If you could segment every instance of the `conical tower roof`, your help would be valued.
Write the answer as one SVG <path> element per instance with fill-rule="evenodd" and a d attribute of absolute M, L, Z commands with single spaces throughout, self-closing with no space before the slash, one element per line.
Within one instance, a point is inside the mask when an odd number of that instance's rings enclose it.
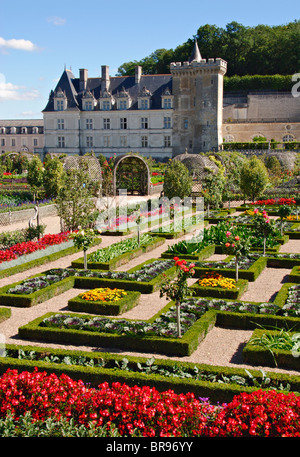
<path fill-rule="evenodd" d="M 195 41 L 193 51 L 191 55 L 189 60 L 190 62 L 194 61 L 199 62 L 202 60 L 201 54 L 198 45 L 196 38 Z"/>

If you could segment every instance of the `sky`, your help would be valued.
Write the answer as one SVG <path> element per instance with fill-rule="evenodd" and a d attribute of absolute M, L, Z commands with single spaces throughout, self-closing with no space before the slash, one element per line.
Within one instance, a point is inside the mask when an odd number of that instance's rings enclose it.
<path fill-rule="evenodd" d="M 184 0 L 153 0 L 146 2 L 139 0 L 131 0 L 127 2 L 123 0 L 90 0 L 86 3 L 82 0 L 16 0 L 10 1 L 0 0 L 0 119 L 42 119 L 42 111 L 45 107 L 51 90 L 54 90 L 64 68 L 71 69 L 75 77 L 79 77 L 79 69 L 86 68 L 90 77 L 100 77 L 102 65 L 109 65 L 111 77 L 116 74 L 118 69 L 124 62 L 140 60 L 160 48 L 173 49 L 195 36 L 199 27 L 208 24 L 225 28 L 228 23 L 234 21 L 250 27 L 262 24 L 273 26 L 280 25 L 299 19 L 299 0 L 290 0 L 286 5 L 280 0 L 254 0 L 244 3 L 240 0 Z"/>

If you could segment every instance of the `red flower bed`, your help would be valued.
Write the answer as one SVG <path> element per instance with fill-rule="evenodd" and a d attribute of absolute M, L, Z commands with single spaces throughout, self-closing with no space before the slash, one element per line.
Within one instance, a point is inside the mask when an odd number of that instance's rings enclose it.
<path fill-rule="evenodd" d="M 195 399 L 193 394 L 185 394 L 179 395 L 171 391 L 160 393 L 154 388 L 146 387 L 130 387 L 124 384 L 114 383 L 110 386 L 106 383 L 99 385 L 98 389 L 88 388 L 80 381 L 74 381 L 64 374 L 59 378 L 54 374 L 48 375 L 44 372 L 38 372 L 36 368 L 33 373 L 25 372 L 18 374 L 17 370 L 8 370 L 0 379 L 0 417 L 5 417 L 9 410 L 15 418 L 30 411 L 34 420 L 44 420 L 48 417 L 61 418 L 73 418 L 74 423 L 87 425 L 91 420 L 96 425 L 105 425 L 109 426 L 114 423 L 121 434 L 130 434 L 134 429 L 138 429 L 142 436 L 180 436 L 185 433 L 190 435 L 201 434 L 214 408 L 206 402 Z"/>
<path fill-rule="evenodd" d="M 0 250 L 0 263 L 18 258 L 20 256 L 37 251 L 38 250 L 44 249 L 48 246 L 59 244 L 68 241 L 70 232 L 64 232 L 59 234 L 48 234 L 44 236 L 37 241 L 30 241 L 26 242 L 18 243 L 5 250 Z"/>
<path fill-rule="evenodd" d="M 253 205 L 260 206 L 277 205 L 291 205 L 296 203 L 296 201 L 294 199 L 290 198 L 278 198 L 280 199 L 275 199 L 259 200 L 253 203 L 250 204 Z"/>
<path fill-rule="evenodd" d="M 251 394 L 243 393 L 234 397 L 233 401 L 220 411 L 210 432 L 210 436 L 235 437 L 261 436 L 262 437 L 300 437 L 300 398 L 292 393 L 286 394 L 278 393 L 273 390 L 267 391 L 259 390 Z"/>
<path fill-rule="evenodd" d="M 215 407 L 204 401 L 195 398 L 193 394 L 176 394 L 172 391 L 158 392 L 155 388 L 131 386 L 114 382 L 111 386 L 107 383 L 100 384 L 97 389 L 86 387 L 82 381 L 74 381 L 64 374 L 58 377 L 54 374 L 48 375 L 35 369 L 33 373 L 25 372 L 18 373 L 17 370 L 8 370 L 0 379 L 0 417 L 4 418 L 9 410 L 16 419 L 29 411 L 34 420 L 44 420 L 48 417 L 73 419 L 75 424 L 87 425 L 91 421 L 97 426 L 115 424 L 121 435 L 131 434 L 135 428 L 143 436 L 178 436 L 241 437 L 252 436 L 275 437 L 300 437 L 300 398 L 292 393 L 286 394 L 278 393 L 272 390 L 266 391 L 259 390 L 250 394 L 243 393 L 234 397 L 232 402 Z"/>

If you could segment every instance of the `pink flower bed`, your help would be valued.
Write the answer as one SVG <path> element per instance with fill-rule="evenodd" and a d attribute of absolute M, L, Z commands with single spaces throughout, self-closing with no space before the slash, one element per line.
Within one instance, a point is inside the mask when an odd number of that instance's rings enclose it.
<path fill-rule="evenodd" d="M 69 241 L 69 232 L 65 232 L 58 234 L 49 234 L 45 235 L 37 241 L 30 241 L 26 242 L 18 243 L 5 250 L 0 250 L 0 263 L 7 261 L 10 261 L 19 257 L 23 255 L 27 254 L 43 249 L 47 248 L 48 246 L 57 245 L 67 241 Z"/>

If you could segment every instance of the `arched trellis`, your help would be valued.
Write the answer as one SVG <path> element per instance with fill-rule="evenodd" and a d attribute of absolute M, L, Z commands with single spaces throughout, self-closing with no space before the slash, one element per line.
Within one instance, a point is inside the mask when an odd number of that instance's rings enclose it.
<path fill-rule="evenodd" d="M 71 155 L 62 158 L 63 167 L 65 171 L 72 170 L 78 170 L 82 169 L 82 170 L 86 171 L 90 179 L 96 186 L 99 184 L 99 188 L 98 188 L 97 192 L 101 193 L 102 177 L 101 166 L 99 160 L 94 155 L 76 156 Z"/>
<path fill-rule="evenodd" d="M 144 158 L 136 154 L 127 154 L 118 157 L 115 162 L 113 177 L 113 191 L 114 195 L 117 195 L 117 189 L 126 189 L 128 195 L 129 194 L 150 195 L 150 172 L 148 164 Z"/>

